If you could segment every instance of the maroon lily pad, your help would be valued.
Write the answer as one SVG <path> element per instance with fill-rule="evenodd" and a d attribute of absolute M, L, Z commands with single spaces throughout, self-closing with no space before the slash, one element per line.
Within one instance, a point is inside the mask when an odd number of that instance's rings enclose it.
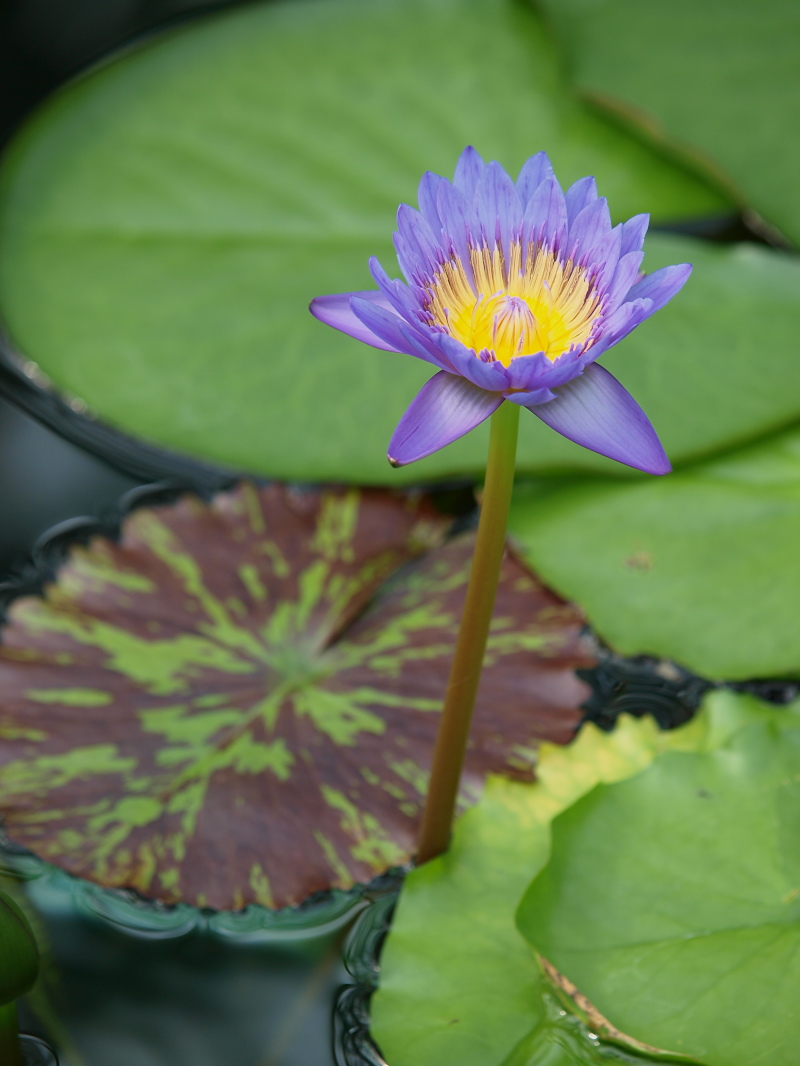
<path fill-rule="evenodd" d="M 119 544 L 98 536 L 86 548 L 74 547 L 43 597 L 20 597 L 11 607 L 0 650 L 0 797 L 7 833 L 45 859 L 102 885 L 131 887 L 150 897 L 224 909 L 295 904 L 316 891 L 365 881 L 411 857 L 471 556 L 471 535 L 438 547 L 448 523 L 421 497 L 352 490 L 311 492 L 243 485 L 206 503 L 188 496 L 177 505 L 138 510 L 126 519 Z M 461 800 L 472 802 L 489 770 L 531 778 L 538 738 L 568 741 L 588 692 L 573 670 L 593 662 L 578 612 L 536 582 L 517 559 L 506 557 Z"/>

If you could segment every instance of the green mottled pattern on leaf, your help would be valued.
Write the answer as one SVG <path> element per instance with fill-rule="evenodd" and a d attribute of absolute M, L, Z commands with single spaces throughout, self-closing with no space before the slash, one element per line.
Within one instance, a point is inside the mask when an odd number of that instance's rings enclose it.
<path fill-rule="evenodd" d="M 717 750 L 663 754 L 639 777 L 598 787 L 553 821 L 551 860 L 534 881 L 519 907 L 519 927 L 532 944 L 574 983 L 614 1025 L 642 1041 L 700 1058 L 707 1066 L 795 1066 L 800 1038 L 800 850 L 800 704 L 762 711 L 762 719 L 737 732 Z M 726 692 L 720 698 L 747 706 L 754 700 Z"/>
<path fill-rule="evenodd" d="M 207 503 L 188 496 L 175 506 L 139 510 L 127 519 L 119 545 L 97 537 L 88 548 L 74 548 L 44 598 L 26 597 L 13 604 L 0 649 L 0 792 L 9 835 L 55 863 L 104 884 L 132 886 L 149 896 L 222 908 L 296 903 L 321 888 L 349 886 L 410 858 L 468 571 L 470 536 L 433 549 L 410 571 L 397 568 L 439 542 L 448 523 L 422 497 L 355 491 L 306 492 L 244 485 Z M 537 737 L 568 741 L 588 691 L 573 669 L 593 661 L 580 636 L 582 616 L 544 589 L 511 556 L 506 560 L 462 802 L 476 798 L 487 770 L 530 778 Z"/>

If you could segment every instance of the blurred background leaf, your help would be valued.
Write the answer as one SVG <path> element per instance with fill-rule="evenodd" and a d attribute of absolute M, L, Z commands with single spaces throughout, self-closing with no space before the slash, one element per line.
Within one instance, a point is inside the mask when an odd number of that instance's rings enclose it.
<path fill-rule="evenodd" d="M 406 472 L 391 472 L 384 457 L 391 432 L 429 370 L 417 360 L 372 350 L 315 322 L 306 309 L 314 295 L 372 286 L 367 259 L 378 253 L 394 273 L 391 239 L 398 203 L 415 201 L 419 179 L 427 168 L 449 174 L 467 142 L 514 171 L 535 151 L 546 146 L 564 184 L 594 172 L 619 221 L 642 210 L 665 222 L 729 212 L 732 203 L 692 173 L 574 101 L 538 19 L 525 5 L 484 0 L 386 0 L 382 3 L 308 1 L 257 5 L 206 20 L 143 47 L 69 86 L 24 129 L 6 158 L 0 177 L 0 308 L 17 345 L 62 388 L 77 395 L 113 424 L 151 440 L 207 459 L 285 478 L 397 483 L 450 474 L 480 474 L 487 445 L 481 432 Z M 530 418 L 520 451 L 523 468 L 548 461 Z"/>
<path fill-rule="evenodd" d="M 800 432 L 794 428 L 716 460 L 695 465 L 666 477 L 625 484 L 609 479 L 518 486 L 509 525 L 531 565 L 563 595 L 583 605 L 599 634 L 624 655 L 649 654 L 669 658 L 707 677 L 732 680 L 800 674 L 798 603 L 800 599 Z"/>
<path fill-rule="evenodd" d="M 764 0 L 755 7 L 749 0 L 647 0 L 535 0 L 536 6 L 545 13 L 564 54 L 574 84 L 640 130 L 645 139 L 675 145 L 725 178 L 742 203 L 751 206 L 796 243 L 800 240 L 800 201 L 797 195 L 800 148 L 796 134 L 800 115 L 800 7 L 791 0 Z"/>

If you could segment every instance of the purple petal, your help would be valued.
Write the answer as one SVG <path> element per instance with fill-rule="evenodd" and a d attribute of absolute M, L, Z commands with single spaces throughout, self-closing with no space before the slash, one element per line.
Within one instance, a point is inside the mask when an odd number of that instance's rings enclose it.
<path fill-rule="evenodd" d="M 649 224 L 650 214 L 640 214 L 633 217 L 622 225 L 622 241 L 620 255 L 624 256 L 633 251 L 640 251 L 643 246 L 644 240 Z"/>
<path fill-rule="evenodd" d="M 475 197 L 475 208 L 482 234 L 491 248 L 493 242 L 502 247 L 507 260 L 510 256 L 511 240 L 519 238 L 522 223 L 523 211 L 515 185 L 509 176 L 499 163 L 491 162 L 485 170 L 477 186 Z"/>
<path fill-rule="evenodd" d="M 416 327 L 409 323 L 403 322 L 400 328 L 406 343 L 408 352 L 437 366 L 441 369 L 459 375 L 459 369 L 453 363 L 447 352 L 442 350 L 440 333 L 423 325 Z"/>
<path fill-rule="evenodd" d="M 597 363 L 587 367 L 583 374 L 561 388 L 553 401 L 528 408 L 553 429 L 582 446 L 622 463 L 652 474 L 667 474 L 671 469 L 670 462 L 653 427 L 641 407 L 616 379 Z"/>
<path fill-rule="evenodd" d="M 418 251 L 413 243 L 410 247 L 406 240 L 398 231 L 393 234 L 393 241 L 399 264 L 408 283 L 412 284 L 425 273 L 425 268 Z"/>
<path fill-rule="evenodd" d="M 637 327 L 654 313 L 651 302 L 646 300 L 630 300 L 623 303 L 614 311 L 604 318 L 598 343 L 592 351 L 593 361 L 598 358 L 602 353 L 618 343 L 630 334 Z"/>
<path fill-rule="evenodd" d="M 444 228 L 452 244 L 452 249 L 458 257 L 473 287 L 474 281 L 470 258 L 470 240 L 477 244 L 477 221 L 471 206 L 464 193 L 446 181 L 440 184 L 437 201 L 438 211 Z"/>
<path fill-rule="evenodd" d="M 464 151 L 459 159 L 456 169 L 453 183 L 467 198 L 471 204 L 478 184 L 478 183 L 486 167 L 486 164 L 479 152 L 472 146 L 468 146 Z"/>
<path fill-rule="evenodd" d="M 420 183 L 419 192 L 419 204 L 421 212 L 433 232 L 434 236 L 438 237 L 442 227 L 437 205 L 438 190 L 441 183 L 444 179 L 438 174 L 428 171 L 424 175 Z"/>
<path fill-rule="evenodd" d="M 506 372 L 508 380 L 507 389 L 532 392 L 541 389 L 551 390 L 563 385 L 580 374 L 585 366 L 596 358 L 593 351 L 594 345 L 588 350 L 581 344 L 570 349 L 553 361 L 543 353 L 517 357 L 512 360 Z M 506 398 L 511 398 L 510 393 L 505 391 Z"/>
<path fill-rule="evenodd" d="M 479 387 L 491 391 L 502 392 L 510 387 L 509 371 L 501 362 L 486 357 L 486 353 L 477 354 L 456 338 L 444 333 L 434 334 L 436 344 L 455 372 Z"/>
<path fill-rule="evenodd" d="M 595 247 L 592 254 L 593 262 L 588 265 L 588 273 L 597 289 L 605 294 L 612 280 L 619 261 L 622 232 L 622 226 L 617 226 L 602 240 Z"/>
<path fill-rule="evenodd" d="M 692 264 L 681 264 L 662 268 L 647 276 L 632 287 L 628 295 L 629 300 L 647 299 L 652 301 L 652 307 L 651 314 L 665 306 L 680 290 L 686 282 L 692 271 Z"/>
<path fill-rule="evenodd" d="M 355 295 L 351 301 L 352 312 L 367 329 L 382 342 L 382 346 L 388 350 L 400 351 L 409 354 L 407 340 L 402 330 L 405 321 L 394 310 L 359 297 Z"/>
<path fill-rule="evenodd" d="M 460 377 L 441 371 L 428 381 L 411 404 L 398 425 L 389 446 L 389 461 L 394 466 L 401 466 L 425 458 L 461 437 L 485 420 L 499 407 L 503 400 L 500 394 L 486 392 Z"/>
<path fill-rule="evenodd" d="M 406 249 L 419 264 L 418 268 L 429 273 L 434 272 L 442 260 L 440 249 L 430 227 L 420 212 L 403 203 L 398 210 L 398 228 Z"/>
<path fill-rule="evenodd" d="M 355 298 L 376 308 L 384 309 L 386 314 L 391 313 L 389 303 L 383 293 L 370 290 L 317 297 L 311 302 L 310 311 L 319 320 L 349 335 L 374 347 L 390 351 L 403 350 L 384 340 L 365 325 L 363 321 L 354 313 L 350 301 Z"/>
<path fill-rule="evenodd" d="M 620 301 L 624 300 L 631 288 L 640 276 L 640 268 L 644 253 L 640 251 L 632 251 L 621 257 L 618 262 L 614 276 L 608 288 L 604 303 L 604 309 L 609 312 L 615 310 Z"/>
<path fill-rule="evenodd" d="M 564 244 L 567 232 L 567 210 L 564 195 L 560 185 L 555 177 L 548 177 L 541 183 L 529 201 L 525 210 L 523 229 L 523 246 L 527 246 L 530 242 L 546 245 L 550 248 L 561 248 Z"/>
<path fill-rule="evenodd" d="M 369 264 L 372 275 L 386 299 L 387 305 L 392 307 L 401 315 L 407 318 L 414 318 L 418 311 L 418 305 L 408 287 L 398 279 L 391 279 L 382 266 L 377 258 L 373 256 L 370 260 Z"/>
<path fill-rule="evenodd" d="M 552 164 L 546 152 L 542 151 L 527 160 L 523 166 L 517 181 L 517 190 L 524 209 L 540 184 L 554 175 Z"/>
<path fill-rule="evenodd" d="M 598 194 L 596 181 L 594 177 L 590 176 L 581 179 L 574 183 L 565 193 L 565 198 L 569 223 L 571 225 L 579 213 L 586 207 L 597 200 Z"/>
<path fill-rule="evenodd" d="M 611 219 L 606 199 L 601 197 L 580 211 L 570 226 L 568 239 L 569 249 L 569 257 L 584 264 L 589 261 L 596 246 L 606 238 L 611 232 Z"/>
<path fill-rule="evenodd" d="M 536 389 L 518 392 L 513 392 L 505 395 L 505 399 L 524 407 L 530 407 L 543 404 L 556 398 L 556 394 L 549 389 L 544 387 Z"/>

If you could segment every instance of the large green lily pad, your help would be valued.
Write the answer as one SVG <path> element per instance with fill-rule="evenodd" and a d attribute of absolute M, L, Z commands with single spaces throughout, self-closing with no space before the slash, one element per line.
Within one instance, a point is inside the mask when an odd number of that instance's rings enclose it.
<path fill-rule="evenodd" d="M 553 992 L 515 926 L 515 911 L 528 882 L 547 862 L 551 819 L 601 782 L 620 781 L 646 768 L 659 752 L 712 750 L 749 725 L 775 714 L 757 701 L 718 691 L 708 697 L 701 712 L 689 725 L 668 733 L 660 732 L 652 719 L 622 716 L 614 732 L 609 735 L 588 724 L 566 749 L 542 744 L 536 782 L 532 787 L 492 778 L 481 801 L 458 822 L 450 852 L 408 874 L 381 961 L 380 985 L 371 1003 L 372 1032 L 390 1066 L 436 1066 L 454 1061 L 461 1066 L 553 1066 L 576 1062 L 581 1066 L 616 1060 L 608 1045 L 599 1050 L 573 1016 L 553 1013 Z"/>
<path fill-rule="evenodd" d="M 306 308 L 316 295 L 373 287 L 367 262 L 374 253 L 394 263 L 391 239 L 398 203 L 415 202 L 419 180 L 427 168 L 451 175 L 459 154 L 469 142 L 515 171 L 531 154 L 546 147 L 566 183 L 594 172 L 618 219 L 643 210 L 669 221 L 727 210 L 727 201 L 696 178 L 572 100 L 558 71 L 559 64 L 533 10 L 513 0 L 306 0 L 250 5 L 154 40 L 66 88 L 29 123 L 4 161 L 0 178 L 0 310 L 22 352 L 38 362 L 59 388 L 81 397 L 108 422 L 154 442 L 224 464 L 293 479 L 390 483 L 481 470 L 486 456 L 482 433 L 404 473 L 392 472 L 385 459 L 394 426 L 430 371 L 420 361 L 367 348 L 313 321 Z M 521 450 L 526 465 L 538 463 L 541 443 L 555 438 L 529 418 Z"/>
<path fill-rule="evenodd" d="M 561 594 L 581 604 L 601 636 L 625 655 L 648 653 L 670 658 L 705 676 L 727 680 L 800 674 L 800 644 L 797 638 L 800 591 L 800 430 L 776 435 L 756 445 L 663 478 L 624 484 L 608 479 L 562 484 L 556 488 L 532 484 L 518 488 L 512 510 L 511 528 L 532 564 Z"/>
<path fill-rule="evenodd" d="M 800 242 L 800 206 L 797 195 L 797 175 L 800 165 L 797 125 L 800 112 L 800 8 L 790 0 L 765 0 L 756 6 L 747 0 L 647 0 L 535 0 L 557 29 L 557 40 L 567 54 L 575 81 L 589 94 L 643 127 L 657 142 L 666 139 L 725 174 L 740 197 L 795 240 Z"/>
<path fill-rule="evenodd" d="M 615 1026 L 650 1044 L 696 1056 L 709 1066 L 749 1066 L 760 1061 L 775 1066 L 795 1066 L 800 1038 L 800 861 L 797 844 L 800 821 L 800 704 L 739 732 L 721 749 L 704 753 L 666 753 L 633 780 L 599 786 L 553 821 L 551 859 L 527 892 L 519 911 L 519 927 L 539 951 L 567 975 Z"/>
<path fill-rule="evenodd" d="M 104 885 L 130 886 L 151 897 L 233 910 L 252 902 L 275 906 L 297 903 L 316 891 L 365 881 L 412 856 L 471 557 L 471 534 L 429 551 L 411 570 L 397 568 L 439 541 L 447 523 L 424 498 L 352 490 L 320 493 L 244 485 L 207 503 L 188 496 L 177 505 L 138 510 L 126 520 L 119 545 L 101 537 L 73 551 L 44 596 L 19 598 L 11 607 L 0 653 L 0 796 L 8 835 L 51 862 Z M 531 779 L 539 737 L 567 741 L 575 731 L 588 690 L 574 669 L 594 662 L 582 635 L 582 616 L 537 583 L 515 558 L 507 556 L 461 795 L 462 806 L 478 797 L 487 771 Z"/>

